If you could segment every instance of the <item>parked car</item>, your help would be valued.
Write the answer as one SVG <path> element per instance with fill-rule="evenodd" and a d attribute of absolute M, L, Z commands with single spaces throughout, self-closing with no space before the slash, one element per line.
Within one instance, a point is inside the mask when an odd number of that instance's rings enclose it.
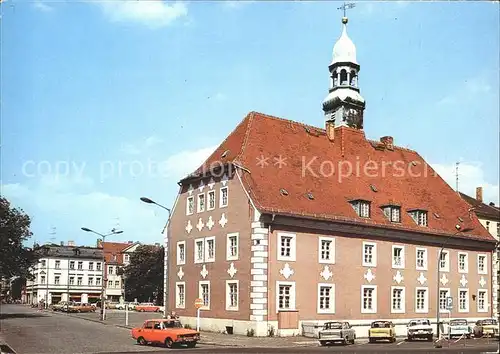
<path fill-rule="evenodd" d="M 375 321 L 371 323 L 371 327 L 368 331 L 369 342 L 372 343 L 378 340 L 388 340 L 392 343 L 396 341 L 396 333 L 394 324 L 390 321 Z"/>
<path fill-rule="evenodd" d="M 430 320 L 426 319 L 413 319 L 408 323 L 407 330 L 407 338 L 409 342 L 417 338 L 422 339 L 420 338 L 424 338 L 429 341 L 433 341 L 433 329 L 431 325 Z"/>
<path fill-rule="evenodd" d="M 479 320 L 477 321 L 473 330 L 474 336 L 479 338 L 484 336 L 493 337 L 498 337 L 499 335 L 499 325 L 497 320 L 493 318 L 489 318 L 491 319 L 487 319 Z"/>
<path fill-rule="evenodd" d="M 448 332 L 450 339 L 451 337 L 460 336 L 465 336 L 468 338 L 470 338 L 473 331 L 471 327 L 468 323 L 466 319 L 454 319 L 450 321 L 448 328 Z"/>
<path fill-rule="evenodd" d="M 136 306 L 135 307 L 135 311 L 142 312 L 158 312 L 160 309 L 160 307 L 155 305 L 152 303 L 142 303 Z"/>
<path fill-rule="evenodd" d="M 96 308 L 90 304 L 88 303 L 74 303 L 73 306 L 70 307 L 70 312 L 78 312 L 76 313 L 85 312 L 95 312 Z"/>
<path fill-rule="evenodd" d="M 330 321 L 325 323 L 323 328 L 319 332 L 319 336 L 318 338 L 321 345 L 324 346 L 337 342 L 341 342 L 344 344 L 355 344 L 356 335 L 355 330 L 351 327 L 349 323 L 345 321 Z"/>
<path fill-rule="evenodd" d="M 164 344 L 167 348 L 171 348 L 177 345 L 186 345 L 190 348 L 194 348 L 200 339 L 200 332 L 193 330 L 184 328 L 179 320 L 157 319 L 152 319 L 144 322 L 142 327 L 133 328 L 131 332 L 133 338 L 141 345 L 145 345 L 151 343 L 159 343 Z"/>
<path fill-rule="evenodd" d="M 61 301 L 56 304 L 52 305 L 52 310 L 55 311 L 63 311 L 63 308 L 65 308 L 67 304 L 67 302 L 65 301 Z"/>
<path fill-rule="evenodd" d="M 129 310 L 134 310 L 137 305 L 139 305 L 139 302 L 129 302 Z"/>
<path fill-rule="evenodd" d="M 115 305 L 115 308 L 121 310 L 125 310 L 125 309 L 128 304 L 127 302 L 121 302 L 123 303 L 119 303 Z"/>

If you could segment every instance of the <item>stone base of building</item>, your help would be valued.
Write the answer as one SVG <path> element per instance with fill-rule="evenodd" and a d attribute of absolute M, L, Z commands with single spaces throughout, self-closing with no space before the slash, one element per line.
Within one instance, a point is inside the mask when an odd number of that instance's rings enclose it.
<path fill-rule="evenodd" d="M 206 318 L 200 317 L 200 330 L 205 331 L 229 334 L 253 336 L 257 337 L 276 336 L 282 337 L 303 336 L 314 338 L 318 338 L 318 332 L 322 328 L 325 321 L 321 320 L 307 320 L 299 321 L 299 328 L 293 329 L 278 329 L 278 321 L 249 321 L 214 318 Z M 369 329 L 373 320 L 347 320 L 355 330 L 357 338 L 367 338 Z M 412 318 L 396 319 L 391 320 L 395 326 L 396 335 L 402 337 L 407 336 L 407 324 Z M 188 317 L 180 316 L 181 323 L 196 330 L 196 317 Z M 485 313 L 485 317 L 469 317 L 463 316 L 469 323 L 473 328 L 476 321 L 481 319 L 490 318 L 489 314 Z M 439 319 L 445 323 L 441 328 L 441 333 L 445 335 L 448 331 L 448 318 L 445 314 Z M 436 318 L 428 318 L 433 325 L 434 335 L 436 335 L 435 331 Z"/>

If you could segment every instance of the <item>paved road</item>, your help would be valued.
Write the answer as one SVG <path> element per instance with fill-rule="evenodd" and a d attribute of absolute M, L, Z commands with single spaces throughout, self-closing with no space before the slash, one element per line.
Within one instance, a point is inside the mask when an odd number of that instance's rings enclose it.
<path fill-rule="evenodd" d="M 0 311 L 0 335 L 7 344 L 18 354 L 76 354 L 115 353 L 127 352 L 131 353 L 144 352 L 163 352 L 164 348 L 137 345 L 130 335 L 130 330 L 110 325 L 104 325 L 72 317 L 41 312 L 19 305 L 2 305 Z M 203 350 L 203 346 L 200 345 L 199 350 Z"/>

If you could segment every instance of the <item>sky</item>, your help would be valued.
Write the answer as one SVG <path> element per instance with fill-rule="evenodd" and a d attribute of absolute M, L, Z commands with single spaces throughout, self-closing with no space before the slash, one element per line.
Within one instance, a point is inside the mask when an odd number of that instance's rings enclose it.
<path fill-rule="evenodd" d="M 143 203 L 138 199 L 144 195 L 167 207 L 172 207 L 178 192 L 178 180 L 198 167 L 251 110 L 323 127 L 324 121 L 321 103 L 328 93 L 332 48 L 341 33 L 341 2 L 239 1 L 186 2 L 144 1 L 40 1 L 3 0 L 1 7 L 1 99 L 1 194 L 32 217 L 33 241 L 40 243 L 72 240 L 81 245 L 95 245 L 96 236 L 80 230 L 83 226 L 104 234 L 115 227 L 125 232 L 107 240 L 120 241 L 162 242 L 162 231 L 168 212 L 156 206 Z M 364 131 L 371 140 L 391 134 L 396 145 L 417 150 L 454 189 L 455 165 L 459 161 L 459 190 L 473 196 L 478 185 L 484 188 L 484 199 L 499 204 L 499 2 L 374 2 L 362 1 L 349 11 L 348 34 L 357 47 L 357 59 L 360 64 L 359 86 L 366 103 Z"/>

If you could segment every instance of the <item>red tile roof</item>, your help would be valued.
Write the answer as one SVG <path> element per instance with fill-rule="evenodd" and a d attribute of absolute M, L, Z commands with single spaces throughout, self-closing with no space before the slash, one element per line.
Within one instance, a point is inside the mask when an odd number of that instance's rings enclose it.
<path fill-rule="evenodd" d="M 363 131 L 344 127 L 336 128 L 334 141 L 330 141 L 323 129 L 251 111 L 205 162 L 201 167 L 183 181 L 210 172 L 214 166 L 222 164 L 236 164 L 248 170 L 242 177 L 243 183 L 257 208 L 262 212 L 369 225 L 435 234 L 456 234 L 456 224 L 462 224 L 462 229 L 473 227 L 469 234 L 456 236 L 481 240 L 494 241 L 492 237 L 480 224 L 475 214 L 469 211 L 469 206 L 424 160 L 417 152 L 396 146 L 392 150 L 386 149 L 382 143 L 368 140 Z M 348 200 L 364 199 L 371 202 L 371 218 L 359 218 Z M 401 205 L 401 223 L 391 223 L 384 214 L 381 207 L 388 204 Z M 413 209 L 428 210 L 428 227 L 418 226 L 406 211 Z M 257 164 L 260 158 L 267 158 L 264 168 Z M 277 164 L 280 156 L 283 163 L 280 169 Z M 282 195 L 280 189 L 285 189 L 289 195 Z M 312 194 L 314 199 L 308 199 L 308 193 Z"/>
<path fill-rule="evenodd" d="M 468 203 L 475 208 L 474 211 L 479 217 L 483 217 L 492 219 L 500 222 L 500 209 L 493 205 L 488 205 L 474 198 L 463 193 L 460 193 L 461 197 Z"/>
<path fill-rule="evenodd" d="M 123 258 L 122 251 L 132 245 L 130 243 L 108 242 L 99 242 L 98 248 L 102 248 L 102 245 L 104 245 L 104 251 L 106 263 L 115 263 L 122 264 L 123 262 Z M 115 254 L 116 256 L 116 261 L 114 258 Z"/>

